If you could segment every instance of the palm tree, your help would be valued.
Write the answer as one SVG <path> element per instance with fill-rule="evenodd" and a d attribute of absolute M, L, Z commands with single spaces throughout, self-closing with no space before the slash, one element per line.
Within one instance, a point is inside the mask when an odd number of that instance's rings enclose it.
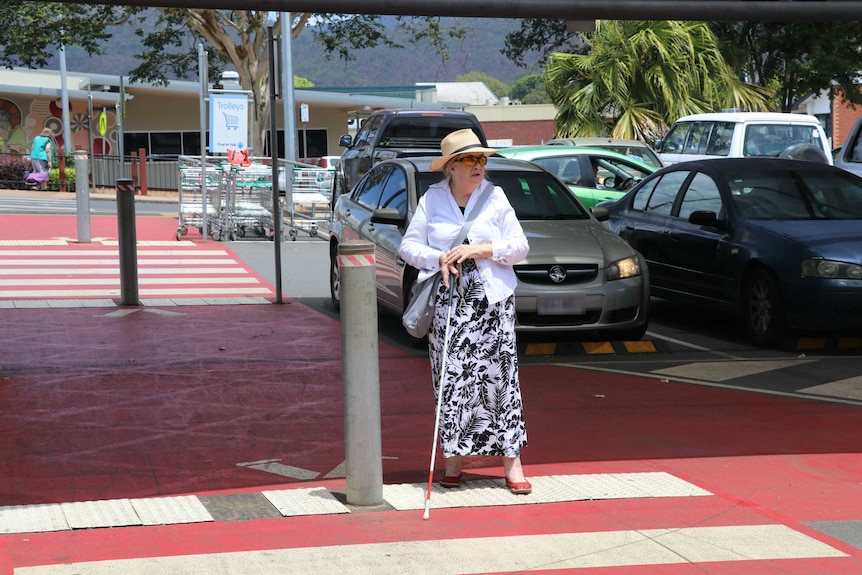
<path fill-rule="evenodd" d="M 721 56 L 716 38 L 705 23 L 677 21 L 605 21 L 597 21 L 596 30 L 583 38 L 592 46 L 588 55 L 556 53 L 551 56 L 545 71 L 547 89 L 558 110 L 555 121 L 557 137 L 609 135 L 615 137 L 650 141 L 663 134 L 679 116 L 731 108 L 759 111 L 768 109 L 768 92 L 763 88 L 742 82 Z"/>

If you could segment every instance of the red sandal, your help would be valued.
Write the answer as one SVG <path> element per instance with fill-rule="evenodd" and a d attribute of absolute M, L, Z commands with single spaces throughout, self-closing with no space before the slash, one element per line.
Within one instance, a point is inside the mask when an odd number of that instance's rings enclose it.
<path fill-rule="evenodd" d="M 508 477 L 506 477 L 506 485 L 510 490 L 514 494 L 519 495 L 523 495 L 530 494 L 532 490 L 532 486 L 528 481 L 518 482 L 514 482 L 510 481 Z"/>
<path fill-rule="evenodd" d="M 448 476 L 444 475 L 442 479 L 439 482 L 440 485 L 445 488 L 456 488 L 460 487 L 462 479 L 462 474 L 460 473 L 455 476 Z"/>

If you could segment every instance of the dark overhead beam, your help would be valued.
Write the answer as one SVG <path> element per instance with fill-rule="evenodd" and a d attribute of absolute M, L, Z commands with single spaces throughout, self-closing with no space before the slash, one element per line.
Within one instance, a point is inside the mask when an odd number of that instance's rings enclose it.
<path fill-rule="evenodd" d="M 66 3 L 120 5 L 185 8 L 266 10 L 280 12 L 346 13 L 414 16 L 451 16 L 485 18 L 535 18 L 579 21 L 601 19 L 626 20 L 800 21 L 831 21 L 862 20 L 862 0 L 576 0 L 483 0 L 479 2 L 466 2 L 458 0 L 102 0 L 95 2 L 88 0 L 59 0 Z"/>

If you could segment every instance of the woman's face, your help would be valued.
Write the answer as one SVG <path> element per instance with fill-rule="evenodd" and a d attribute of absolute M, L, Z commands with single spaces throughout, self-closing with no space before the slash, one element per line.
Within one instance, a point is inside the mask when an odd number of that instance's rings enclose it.
<path fill-rule="evenodd" d="M 485 166 L 487 159 L 484 155 L 466 154 L 454 160 L 449 168 L 452 179 L 456 188 L 470 188 L 474 189 L 484 180 Z"/>

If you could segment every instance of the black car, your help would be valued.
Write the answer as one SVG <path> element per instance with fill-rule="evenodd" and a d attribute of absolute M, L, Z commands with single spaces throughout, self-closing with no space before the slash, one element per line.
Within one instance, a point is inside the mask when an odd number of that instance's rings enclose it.
<path fill-rule="evenodd" d="M 786 328 L 859 330 L 862 326 L 862 178 L 823 163 L 771 158 L 723 158 L 679 163 L 659 170 L 615 202 L 601 205 L 608 210 L 611 227 L 648 261 L 651 296 L 718 306 L 741 314 L 755 343 L 770 346 L 778 341 Z"/>

